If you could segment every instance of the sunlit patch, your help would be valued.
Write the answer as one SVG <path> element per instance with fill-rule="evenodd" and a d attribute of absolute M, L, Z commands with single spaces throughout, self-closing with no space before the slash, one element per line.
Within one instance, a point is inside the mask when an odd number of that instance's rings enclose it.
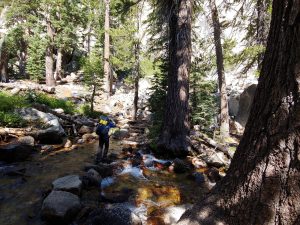
<path fill-rule="evenodd" d="M 180 100 L 182 101 L 186 101 L 187 99 L 187 91 L 185 87 L 181 87 L 180 90 Z"/>

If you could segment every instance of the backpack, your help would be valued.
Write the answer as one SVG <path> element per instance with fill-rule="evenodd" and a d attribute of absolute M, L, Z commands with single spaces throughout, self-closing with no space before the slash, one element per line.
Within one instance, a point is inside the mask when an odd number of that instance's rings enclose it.
<path fill-rule="evenodd" d="M 99 135 L 107 135 L 109 131 L 109 127 L 102 124 L 98 124 L 96 130 L 96 134 Z"/>
<path fill-rule="evenodd" d="M 99 124 L 97 125 L 96 132 L 97 135 L 107 135 L 109 131 L 109 126 L 107 126 L 108 124 L 108 117 L 104 116 L 100 116 Z"/>

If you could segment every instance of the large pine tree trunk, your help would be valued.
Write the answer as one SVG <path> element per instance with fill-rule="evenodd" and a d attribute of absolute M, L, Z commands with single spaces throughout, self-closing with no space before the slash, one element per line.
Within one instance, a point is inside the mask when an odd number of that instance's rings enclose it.
<path fill-rule="evenodd" d="M 300 130 L 300 8 L 299 1 L 289 0 L 273 1 L 272 22 L 262 70 L 249 119 L 246 126 L 244 135 L 233 159 L 227 175 L 213 190 L 209 196 L 183 215 L 179 224 L 185 225 L 198 224 L 261 225 L 296 225 L 300 224 Z"/>
<path fill-rule="evenodd" d="M 56 82 L 54 78 L 54 68 L 53 49 L 53 44 L 54 34 L 53 29 L 51 25 L 50 19 L 50 15 L 47 15 L 46 23 L 47 27 L 47 35 L 49 39 L 49 41 L 48 45 L 46 49 L 45 67 L 46 71 L 46 85 L 49 86 L 55 86 L 56 84 Z"/>
<path fill-rule="evenodd" d="M 217 70 L 218 76 L 218 81 L 220 96 L 220 133 L 221 137 L 225 138 L 229 136 L 229 117 L 228 104 L 226 86 L 226 82 L 224 68 L 224 62 L 223 51 L 221 41 L 221 28 L 219 20 L 218 11 L 216 5 L 215 0 L 210 0 L 210 6 L 213 24 L 214 35 L 214 39 L 216 55 Z"/>
<path fill-rule="evenodd" d="M 106 93 L 107 97 L 109 97 L 112 93 L 111 74 L 110 61 L 110 33 L 109 35 L 110 27 L 110 0 L 105 0 L 105 27 L 104 48 L 104 90 Z"/>
<path fill-rule="evenodd" d="M 0 78 L 1 78 L 0 82 L 5 82 L 6 84 L 9 80 L 8 73 L 8 59 L 9 61 L 8 55 L 4 38 L 0 41 L 1 42 L 0 45 Z"/>
<path fill-rule="evenodd" d="M 134 94 L 133 111 L 133 120 L 137 120 L 138 103 L 139 97 L 139 89 L 140 71 L 140 56 L 139 58 L 140 50 L 140 44 L 138 43 L 136 43 L 135 50 L 135 73 L 134 90 Z M 139 40 L 138 41 L 139 43 Z"/>
<path fill-rule="evenodd" d="M 179 0 L 170 17 L 169 26 L 170 39 L 169 44 L 169 63 L 170 61 L 168 76 L 168 86 L 166 102 L 166 113 L 165 113 L 163 129 L 158 144 L 158 148 L 161 153 L 164 154 L 179 156 L 187 154 L 190 147 L 189 136 L 189 131 L 190 127 L 189 120 L 189 77 L 191 61 L 191 34 L 192 12 L 192 0 Z"/>
<path fill-rule="evenodd" d="M 63 58 L 63 52 L 62 48 L 58 48 L 57 53 L 56 67 L 55 76 L 55 80 L 58 80 L 63 78 L 62 64 Z"/>

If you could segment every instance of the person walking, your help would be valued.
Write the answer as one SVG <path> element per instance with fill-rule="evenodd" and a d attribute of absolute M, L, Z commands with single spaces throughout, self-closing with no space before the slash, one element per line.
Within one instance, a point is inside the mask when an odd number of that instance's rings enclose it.
<path fill-rule="evenodd" d="M 99 137 L 99 149 L 97 153 L 96 160 L 98 162 L 107 157 L 107 155 L 109 147 L 109 137 L 110 139 L 109 133 L 110 129 L 116 127 L 115 123 L 109 118 L 106 116 L 100 116 L 99 122 L 96 129 L 96 133 Z"/>

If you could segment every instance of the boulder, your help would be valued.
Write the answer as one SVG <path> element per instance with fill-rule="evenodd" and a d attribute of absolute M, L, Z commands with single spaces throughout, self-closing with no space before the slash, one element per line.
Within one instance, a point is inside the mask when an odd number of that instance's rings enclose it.
<path fill-rule="evenodd" d="M 94 225 L 142 225 L 142 223 L 141 219 L 130 210 L 126 205 L 122 204 L 114 204 L 112 205 L 108 205 L 104 208 L 97 209 L 90 213 L 90 215 L 88 219 L 85 224 Z"/>
<path fill-rule="evenodd" d="M 228 104 L 229 115 L 233 117 L 236 117 L 238 113 L 239 107 L 240 94 L 235 92 L 233 93 L 231 93 L 229 97 Z"/>
<path fill-rule="evenodd" d="M 185 204 L 187 205 L 170 206 L 163 209 L 162 214 L 162 219 L 165 225 L 166 224 L 176 224 L 179 220 L 182 215 L 189 209 L 193 206 L 189 204 Z"/>
<path fill-rule="evenodd" d="M 174 167 L 172 168 L 170 169 L 172 170 L 176 173 L 183 173 L 187 172 L 191 170 L 191 165 L 183 160 L 176 158 L 173 162 L 173 164 L 169 167 Z"/>
<path fill-rule="evenodd" d="M 45 113 L 37 110 L 33 108 L 23 108 L 19 110 L 18 111 L 18 112 L 26 121 L 40 123 L 42 122 L 48 128 L 37 131 L 34 135 L 35 140 L 36 140 L 41 144 L 60 144 L 62 143 L 65 136 L 66 135 L 64 130 L 60 124 L 58 118 L 55 116 L 49 113 Z"/>
<path fill-rule="evenodd" d="M 64 148 L 71 148 L 72 147 L 72 143 L 71 140 L 68 139 L 64 145 Z"/>
<path fill-rule="evenodd" d="M 244 90 L 245 91 L 241 94 L 239 102 L 239 109 L 236 117 L 236 121 L 240 123 L 243 126 L 245 126 L 247 122 L 250 112 L 251 107 L 255 93 L 257 85 L 258 84 L 252 84 Z"/>
<path fill-rule="evenodd" d="M 102 179 L 102 178 L 96 170 L 91 168 L 91 170 L 90 168 L 82 178 L 83 185 L 87 188 L 92 187 L 92 186 L 99 187 L 101 185 Z"/>
<path fill-rule="evenodd" d="M 77 142 L 77 144 L 83 144 L 84 142 L 84 140 L 82 139 L 78 139 Z"/>
<path fill-rule="evenodd" d="M 96 139 L 96 136 L 93 134 L 84 134 L 82 137 L 83 142 L 86 143 L 87 143 Z"/>
<path fill-rule="evenodd" d="M 42 145 L 41 148 L 41 152 L 44 153 L 48 153 L 53 151 L 54 149 L 54 147 L 50 145 Z"/>
<path fill-rule="evenodd" d="M 35 144 L 35 141 L 33 137 L 29 136 L 26 136 L 18 138 L 17 142 L 22 144 L 32 146 L 32 148 Z"/>
<path fill-rule="evenodd" d="M 123 129 L 123 128 L 119 130 L 113 134 L 113 138 L 117 139 L 118 140 L 119 140 L 130 137 L 130 134 L 128 129 Z"/>
<path fill-rule="evenodd" d="M 94 132 L 94 128 L 92 127 L 86 126 L 85 125 L 81 126 L 81 127 L 78 132 L 78 133 L 82 135 L 85 134 L 89 134 Z"/>
<path fill-rule="evenodd" d="M 54 224 L 57 223 L 67 224 L 73 220 L 78 212 L 80 211 L 81 206 L 79 197 L 71 193 L 62 191 L 52 191 L 46 198 L 43 202 L 41 212 L 42 218 Z"/>
<path fill-rule="evenodd" d="M 111 176 L 115 173 L 114 172 L 116 166 L 112 164 L 99 163 L 96 165 L 90 164 L 86 165 L 84 169 L 86 171 L 90 171 L 88 170 L 93 169 L 98 172 L 101 177 L 103 178 Z"/>
<path fill-rule="evenodd" d="M 29 137 L 23 137 L 18 140 L 8 144 L 0 145 L 0 161 L 10 162 L 23 161 L 25 160 L 35 151 L 34 146 L 34 140 L 33 138 L 28 136 Z"/>
<path fill-rule="evenodd" d="M 82 187 L 82 182 L 79 177 L 78 175 L 70 175 L 63 177 L 59 178 L 52 182 L 53 189 L 56 190 L 70 192 L 77 195 L 80 195 Z"/>
<path fill-rule="evenodd" d="M 58 109 L 54 109 L 55 112 L 59 114 L 64 114 L 64 110 L 60 108 L 56 108 Z"/>
<path fill-rule="evenodd" d="M 228 158 L 227 158 L 223 152 L 217 152 L 215 153 L 214 153 L 208 156 L 204 157 L 204 161 L 208 164 L 207 165 L 216 167 L 218 168 L 224 166 L 228 166 L 230 162 Z"/>

